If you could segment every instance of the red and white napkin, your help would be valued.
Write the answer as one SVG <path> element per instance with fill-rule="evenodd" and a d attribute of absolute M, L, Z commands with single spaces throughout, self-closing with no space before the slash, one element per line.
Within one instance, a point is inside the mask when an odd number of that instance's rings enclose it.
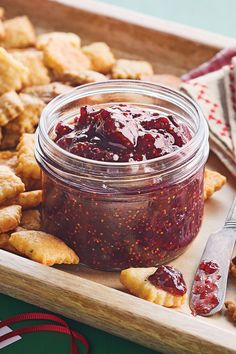
<path fill-rule="evenodd" d="M 210 149 L 214 152 L 233 175 L 236 176 L 236 57 L 233 57 L 230 65 L 224 66 L 218 70 L 184 82 L 181 86 L 181 90 L 188 94 L 191 98 L 197 102 L 202 110 L 208 122 L 210 134 Z"/>

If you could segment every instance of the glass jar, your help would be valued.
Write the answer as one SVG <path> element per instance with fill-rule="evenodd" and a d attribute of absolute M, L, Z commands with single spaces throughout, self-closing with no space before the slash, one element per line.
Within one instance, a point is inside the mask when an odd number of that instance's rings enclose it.
<path fill-rule="evenodd" d="M 167 262 L 180 255 L 197 235 L 202 221 L 204 201 L 203 188 L 204 166 L 209 152 L 207 124 L 198 106 L 186 96 L 168 88 L 145 82 L 128 80 L 112 80 L 107 82 L 95 83 L 81 86 L 52 100 L 43 111 L 36 135 L 36 158 L 43 171 L 43 188 L 42 221 L 45 230 L 63 239 L 79 256 L 82 263 L 95 269 L 108 270 L 117 270 L 129 267 L 145 267 L 154 266 Z M 117 163 L 90 160 L 70 153 L 59 147 L 53 140 L 53 129 L 59 120 L 66 120 L 77 115 L 81 106 L 93 105 L 98 109 L 115 103 L 125 103 L 173 115 L 187 125 L 193 138 L 183 146 L 170 154 L 146 161 Z"/>

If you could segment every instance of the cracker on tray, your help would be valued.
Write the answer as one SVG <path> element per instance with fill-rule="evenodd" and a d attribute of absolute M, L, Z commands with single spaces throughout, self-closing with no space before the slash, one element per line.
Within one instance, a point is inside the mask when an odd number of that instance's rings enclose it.
<path fill-rule="evenodd" d="M 24 48 L 32 46 L 34 46 L 36 42 L 36 38 L 34 28 L 31 22 L 27 16 L 20 16 L 4 21 L 4 25 L 5 33 L 4 40 L 2 41 L 2 45 L 7 48 Z"/>
<path fill-rule="evenodd" d="M 85 55 L 88 56 L 91 61 L 91 66 L 92 70 L 97 71 L 101 73 L 106 74 L 110 72 L 112 67 L 115 62 L 115 59 L 113 53 L 112 53 L 110 48 L 106 43 L 102 42 L 95 42 L 83 47 L 82 46 L 82 50 Z"/>
<path fill-rule="evenodd" d="M 133 294 L 139 297 L 154 303 L 167 307 L 179 307 L 185 302 L 186 298 L 186 293 L 182 296 L 176 295 L 172 295 L 172 294 L 153 285 L 148 279 L 151 274 L 155 273 L 156 269 L 154 266 L 149 268 L 129 268 L 121 271 L 120 278 L 121 283 Z"/>
<path fill-rule="evenodd" d="M 70 44 L 72 46 L 76 48 L 80 48 L 81 42 L 80 37 L 74 33 L 66 32 L 48 32 L 50 33 L 45 33 L 38 36 L 37 38 L 36 45 L 37 49 L 42 50 L 46 48 L 50 40 L 54 40 L 62 42 L 66 42 Z"/>
<path fill-rule="evenodd" d="M 75 252 L 66 245 L 63 241 L 58 238 L 54 236 L 41 231 L 28 230 L 24 231 L 14 232 L 11 236 L 9 240 L 10 244 L 18 250 L 19 252 L 33 260 L 43 264 L 51 266 L 55 264 L 79 264 L 79 259 Z"/>
<path fill-rule="evenodd" d="M 35 159 L 34 152 L 34 134 L 30 134 L 24 133 L 21 137 L 20 141 L 17 147 L 18 155 L 18 162 L 16 168 L 16 173 L 21 176 L 24 180 L 31 179 L 33 179 L 40 180 L 41 176 L 41 173 L 40 168 Z"/>
<path fill-rule="evenodd" d="M 112 78 L 115 79 L 139 79 L 144 75 L 153 75 L 153 70 L 151 64 L 145 61 L 137 60 L 118 59 L 115 63 L 112 68 Z"/>
<path fill-rule="evenodd" d="M 34 208 L 40 205 L 42 201 L 42 190 L 35 190 L 31 191 L 25 192 L 19 194 L 16 199 L 17 204 L 21 205 L 23 210 L 26 209 Z"/>
<path fill-rule="evenodd" d="M 17 205 L 13 205 L 9 206 L 0 208 L 0 233 L 4 233 L 8 231 L 13 230 L 20 224 L 21 216 L 21 206 Z"/>
<path fill-rule="evenodd" d="M 4 48 L 0 47 L 0 94 L 3 94 L 9 91 L 22 89 L 23 85 L 27 83 L 28 75 L 28 69 L 20 62 L 14 58 L 11 54 L 7 52 Z"/>
<path fill-rule="evenodd" d="M 23 210 L 35 208 L 39 206 L 41 204 L 42 200 L 42 190 L 30 190 L 32 191 L 23 192 L 18 194 L 15 198 L 9 199 L 5 202 L 4 201 L 4 206 L 7 205 L 9 205 L 16 204 L 21 206 Z"/>
<path fill-rule="evenodd" d="M 226 182 L 226 177 L 215 171 L 210 170 L 206 168 L 205 170 L 204 177 L 204 196 L 205 200 L 209 198 L 217 191 L 221 189 Z"/>
<path fill-rule="evenodd" d="M 10 91 L 3 94 L 0 98 L 0 126 L 2 126 L 6 125 L 10 121 L 16 118 L 23 110 L 23 104 L 18 94 L 14 91 Z"/>
<path fill-rule="evenodd" d="M 90 83 L 95 82 L 106 81 L 107 79 L 107 77 L 101 73 L 90 70 L 86 70 L 84 71 L 69 71 L 63 74 L 63 77 L 61 77 L 62 80 L 70 84 L 75 86 Z"/>
<path fill-rule="evenodd" d="M 232 317 L 233 320 L 236 320 L 236 303 L 234 301 L 228 300 L 229 301 L 225 301 L 225 306 L 230 317 Z"/>
<path fill-rule="evenodd" d="M 22 212 L 22 216 L 20 224 L 21 227 L 27 230 L 40 230 L 41 228 L 41 216 L 39 210 L 34 209 L 30 209 Z"/>
<path fill-rule="evenodd" d="M 50 82 L 50 78 L 48 70 L 44 64 L 43 55 L 43 53 L 39 51 L 30 49 L 32 50 L 20 50 L 12 52 L 12 54 L 16 60 L 20 61 L 25 67 L 27 67 L 29 73 L 28 75 L 27 86 L 40 85 L 44 85 L 49 83 Z"/>
<path fill-rule="evenodd" d="M 7 166 L 1 165 L 0 168 L 0 201 L 1 205 L 3 203 L 7 200 L 11 198 L 15 198 L 19 193 L 24 192 L 25 188 L 25 186 L 21 179 L 17 176 L 15 174 L 11 169 L 11 168 Z"/>
<path fill-rule="evenodd" d="M 14 151 L 7 150 L 3 151 L 0 151 L 0 167 L 1 169 L 1 165 L 5 165 L 10 167 L 14 170 L 16 166 L 17 162 L 17 153 Z"/>
<path fill-rule="evenodd" d="M 21 100 L 23 104 L 24 109 L 17 118 L 9 122 L 3 129 L 3 137 L 1 145 L 1 149 L 5 149 L 15 147 L 19 141 L 21 134 L 26 133 L 33 133 L 35 130 L 39 120 L 42 111 L 45 105 L 43 101 L 37 97 L 27 94 L 20 93 L 19 95 Z"/>
<path fill-rule="evenodd" d="M 71 71 L 81 71 L 90 69 L 90 61 L 84 53 L 78 48 L 76 48 L 69 43 L 68 42 L 51 39 L 48 43 L 44 50 L 44 61 L 48 68 L 52 69 L 56 77 L 60 78 L 60 75 L 62 75 L 66 72 Z"/>
<path fill-rule="evenodd" d="M 68 85 L 63 84 L 59 82 L 52 82 L 52 83 L 45 85 L 39 85 L 27 87 L 21 91 L 24 93 L 26 93 L 37 97 L 41 99 L 45 104 L 49 103 L 52 99 L 61 94 L 67 93 L 68 92 L 73 89 L 73 87 Z"/>
<path fill-rule="evenodd" d="M 39 121 L 40 116 L 42 111 L 45 106 L 44 102 L 40 99 L 31 95 L 22 93 L 20 93 L 20 97 L 24 106 L 24 109 L 22 113 L 21 113 L 19 117 L 19 121 L 21 126 L 21 128 L 20 132 L 22 133 L 26 132 L 27 133 L 31 133 L 35 131 L 35 128 Z"/>

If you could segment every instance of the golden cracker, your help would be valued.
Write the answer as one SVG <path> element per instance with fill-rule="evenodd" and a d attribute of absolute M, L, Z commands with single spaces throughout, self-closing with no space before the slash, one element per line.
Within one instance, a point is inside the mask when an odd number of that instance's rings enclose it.
<path fill-rule="evenodd" d="M 16 232 L 12 234 L 9 240 L 10 244 L 14 247 L 20 252 L 31 259 L 40 263 L 51 266 L 55 264 L 79 264 L 79 259 L 75 252 L 66 245 L 63 241 L 56 237 L 41 231 L 26 230 L 28 231 L 22 231 Z"/>
<path fill-rule="evenodd" d="M 14 173 L 8 166 L 1 165 L 0 168 L 0 202 L 1 204 L 11 198 L 15 198 L 19 193 L 24 192 L 25 188 L 25 186 L 21 179 L 17 176 Z"/>
<path fill-rule="evenodd" d="M 27 86 L 40 85 L 44 85 L 49 83 L 50 82 L 50 78 L 48 70 L 44 64 L 43 55 L 43 53 L 39 51 L 35 50 L 22 50 L 20 51 L 16 51 L 12 52 L 12 54 L 16 60 L 17 60 L 23 64 L 28 70 L 28 75 Z"/>
<path fill-rule="evenodd" d="M 41 171 L 39 166 L 37 162 L 36 161 L 34 154 L 34 134 L 28 134 L 26 133 L 21 136 L 20 141 L 17 147 L 18 155 L 18 160 L 16 168 L 16 173 L 21 176 L 24 180 L 31 179 L 36 180 L 40 180 L 41 178 Z"/>
<path fill-rule="evenodd" d="M 205 170 L 204 177 L 204 198 L 205 200 L 209 198 L 217 191 L 221 189 L 226 182 L 226 177 L 215 171 L 210 170 L 206 168 Z"/>
<path fill-rule="evenodd" d="M 50 40 L 54 40 L 62 42 L 66 42 L 70 44 L 72 46 L 76 48 L 80 48 L 81 42 L 80 37 L 74 33 L 66 32 L 50 32 L 48 33 L 42 34 L 37 37 L 36 47 L 40 50 L 44 50 L 47 46 Z"/>
<path fill-rule="evenodd" d="M 110 72 L 114 63 L 115 63 L 115 59 L 113 53 L 112 53 L 110 48 L 106 43 L 102 42 L 94 42 L 89 45 L 82 47 L 82 50 L 85 55 L 88 56 L 91 61 L 91 66 L 92 70 L 97 71 L 101 73 L 106 74 Z"/>
<path fill-rule="evenodd" d="M 122 271 L 120 275 L 120 280 L 123 285 L 133 294 L 141 298 L 160 305 L 167 307 L 179 307 L 185 302 L 186 298 L 186 294 L 182 296 L 173 295 L 155 286 L 148 281 L 148 277 L 156 271 L 156 267 L 151 267 L 149 268 L 129 268 Z"/>
<path fill-rule="evenodd" d="M 23 106 L 22 102 L 18 94 L 14 91 L 11 91 L 4 94 L 0 97 L 0 126 L 2 126 L 6 125 L 10 121 L 14 119 L 22 112 L 24 107 Z"/>
<path fill-rule="evenodd" d="M 34 28 L 32 24 L 27 16 L 20 16 L 4 21 L 5 36 L 1 44 L 5 47 L 9 49 L 10 48 L 24 48 L 32 46 L 34 46 L 36 42 L 36 38 Z"/>
<path fill-rule="evenodd" d="M 17 205 L 13 205 L 9 206 L 0 208 L 0 233 L 4 233 L 8 231 L 13 230 L 20 224 L 21 216 L 21 206 Z"/>
<path fill-rule="evenodd" d="M 24 108 L 20 115 L 15 119 L 11 121 L 5 126 L 3 128 L 3 136 L 2 141 L 0 147 L 2 149 L 6 149 L 15 147 L 18 143 L 21 135 L 25 133 L 34 133 L 36 128 L 42 111 L 45 105 L 43 101 L 37 97 L 31 95 L 20 93 L 19 95 L 22 102 Z"/>
<path fill-rule="evenodd" d="M 17 91 L 21 89 L 26 82 L 27 84 L 28 74 L 28 69 L 20 62 L 15 59 L 11 54 L 7 52 L 4 48 L 0 47 L 0 94 L 3 94 L 9 91 L 15 90 Z"/>
<path fill-rule="evenodd" d="M 32 190 L 34 191 L 30 191 L 21 193 L 16 197 L 15 202 L 16 204 L 21 205 L 21 206 L 23 210 L 28 209 L 34 208 L 40 205 L 42 201 L 42 190 Z"/>
<path fill-rule="evenodd" d="M 74 88 L 70 86 L 63 84 L 59 82 L 53 82 L 47 85 L 40 85 L 28 87 L 27 87 L 21 91 L 25 93 L 35 96 L 39 98 L 45 103 L 49 103 L 52 99 L 61 94 L 62 94 L 66 93 L 72 89 Z"/>
<path fill-rule="evenodd" d="M 39 210 L 33 209 L 29 209 L 31 210 L 26 210 L 22 212 L 22 216 L 20 224 L 21 227 L 27 230 L 40 230 L 41 228 L 41 216 Z"/>
<path fill-rule="evenodd" d="M 44 61 L 47 67 L 53 70 L 54 74 L 60 78 L 60 75 L 62 75 L 66 72 L 71 71 L 82 71 L 90 69 L 90 61 L 80 49 L 73 47 L 70 43 L 58 41 L 58 40 L 51 39 L 48 43 L 44 50 Z"/>
<path fill-rule="evenodd" d="M 225 306 L 227 310 L 229 316 L 232 317 L 233 320 L 236 320 L 236 303 L 233 301 L 227 300 L 229 301 L 225 301 Z"/>
<path fill-rule="evenodd" d="M 69 71 L 64 73 L 62 77 L 61 75 L 61 80 L 65 82 L 75 86 L 89 83 L 96 82 L 106 81 L 107 80 L 106 76 L 100 73 L 90 70 L 86 70 L 84 71 Z"/>
<path fill-rule="evenodd" d="M 144 75 L 153 75 L 153 70 L 151 64 L 145 61 L 130 60 L 124 59 L 120 59 L 115 62 L 115 63 L 112 68 L 112 78 L 115 79 L 139 79 Z"/>
<path fill-rule="evenodd" d="M 20 93 L 20 95 L 19 95 L 24 107 L 23 111 L 17 119 L 20 126 L 20 132 L 21 134 L 26 133 L 33 133 L 39 121 L 40 116 L 42 111 L 45 106 L 44 102 L 40 99 L 31 95 Z"/>
<path fill-rule="evenodd" d="M 4 151 L 0 151 L 0 165 L 4 165 L 8 166 L 13 170 L 15 169 L 17 162 L 17 152 L 13 151 L 6 150 Z"/>

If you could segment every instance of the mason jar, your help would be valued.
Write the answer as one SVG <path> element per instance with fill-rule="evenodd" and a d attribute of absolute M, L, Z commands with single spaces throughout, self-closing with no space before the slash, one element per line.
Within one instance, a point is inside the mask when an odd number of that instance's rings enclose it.
<path fill-rule="evenodd" d="M 42 219 L 44 230 L 59 237 L 79 255 L 81 263 L 95 269 L 108 270 L 118 270 L 130 267 L 149 267 L 168 262 L 182 254 L 198 233 L 202 221 L 204 202 L 203 190 L 204 168 L 209 153 L 208 136 L 208 128 L 202 113 L 196 103 L 181 93 L 159 85 L 134 80 L 111 80 L 81 86 L 52 100 L 43 110 L 36 136 L 35 156 L 42 169 L 43 200 L 42 205 Z M 192 137 L 185 145 L 166 155 L 145 161 L 119 162 L 108 162 L 92 160 L 74 155 L 58 146 L 53 140 L 55 127 L 59 121 L 66 121 L 78 115 L 81 106 L 91 105 L 96 109 L 122 103 L 174 116 L 188 127 Z"/>

